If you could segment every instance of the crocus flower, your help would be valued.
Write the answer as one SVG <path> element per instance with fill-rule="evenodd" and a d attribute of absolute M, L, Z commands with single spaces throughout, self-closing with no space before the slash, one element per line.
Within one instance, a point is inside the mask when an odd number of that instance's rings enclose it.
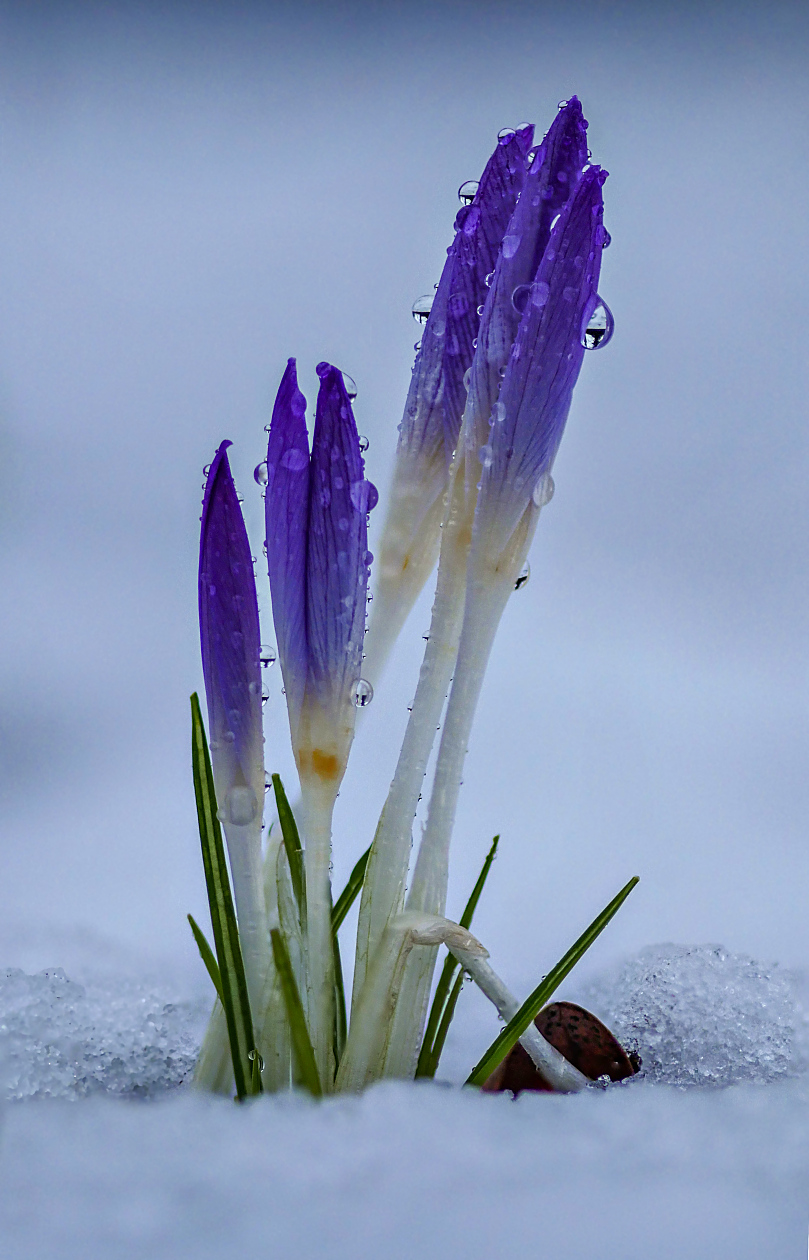
<path fill-rule="evenodd" d="M 398 764 L 372 850 L 360 910 L 354 998 L 356 1004 L 370 959 L 391 917 L 402 908 L 410 848 L 412 823 L 456 657 L 463 616 L 467 565 L 480 473 L 479 449 L 489 440 L 489 423 L 522 314 L 524 298 L 550 239 L 552 222 L 575 189 L 587 159 L 586 128 L 579 101 L 575 97 L 563 105 L 545 139 L 532 156 L 522 189 L 502 237 L 496 259 L 479 292 L 484 298 L 472 363 L 462 383 L 465 403 L 460 431 L 453 425 L 458 454 L 453 465 L 444 506 L 439 569 L 428 644 Z M 506 200 L 501 197 L 496 205 L 501 213 Z M 395 605 L 389 590 L 387 610 Z"/>
<path fill-rule="evenodd" d="M 368 573 L 367 514 L 376 504 L 376 489 L 365 479 L 356 426 L 341 371 L 323 362 L 317 367 L 320 380 L 311 461 L 304 419 L 305 401 L 297 387 L 294 361 L 290 359 L 276 399 L 268 442 L 266 505 L 267 556 L 276 632 L 287 699 L 292 741 L 301 784 L 307 902 L 309 1013 L 313 1043 L 324 1088 L 330 1088 L 333 1077 L 331 1061 L 332 960 L 329 877 L 332 811 L 347 762 L 354 731 L 357 704 L 365 699 L 361 669 Z"/>
<path fill-rule="evenodd" d="M 584 353 L 585 329 L 598 300 L 597 287 L 604 239 L 602 186 L 607 174 L 594 165 L 586 170 L 555 224 L 525 304 L 492 419 L 489 442 L 479 451 L 482 471 L 469 558 L 465 610 L 455 673 L 442 734 L 428 814 L 407 903 L 408 909 L 441 915 L 446 901 L 449 845 L 471 726 L 496 629 L 535 532 L 539 514 L 552 492 L 550 472 L 563 432 Z M 436 951 L 416 950 L 402 989 L 402 1019 L 425 1006 Z M 394 1075 L 407 1074 L 417 1051 L 418 1030 L 413 1028 L 412 1015 L 401 1037 L 395 1038 L 386 1071 Z"/>
<path fill-rule="evenodd" d="M 401 627 L 437 560 L 448 473 L 457 442 L 466 400 L 466 376 L 472 360 L 482 307 L 504 234 L 526 178 L 526 159 L 533 137 L 533 126 L 503 133 L 483 173 L 472 203 L 461 207 L 455 219 L 455 233 L 425 326 L 413 371 L 399 435 L 388 515 L 378 551 L 377 586 L 367 649 L 366 672 L 374 682 Z"/>
<path fill-rule="evenodd" d="M 226 452 L 230 442 L 221 445 L 209 469 L 203 503 L 199 568 L 199 609 L 202 661 L 208 709 L 211 755 L 219 811 L 227 840 L 239 926 L 252 1005 L 258 1009 L 266 960 L 266 926 L 261 873 L 261 836 L 264 777 L 259 619 L 251 551 Z"/>

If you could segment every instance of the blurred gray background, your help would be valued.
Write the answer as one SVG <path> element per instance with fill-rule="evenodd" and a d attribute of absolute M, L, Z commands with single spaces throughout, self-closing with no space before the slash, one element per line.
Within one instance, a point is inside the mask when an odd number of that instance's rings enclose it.
<path fill-rule="evenodd" d="M 357 424 L 369 438 L 368 470 L 384 495 L 418 332 L 410 302 L 438 280 L 462 182 L 479 175 L 501 127 L 535 119 L 541 136 L 561 99 L 579 93 L 590 121 L 592 156 L 612 172 L 605 191 L 611 243 L 600 286 L 617 319 L 613 344 L 586 359 L 555 473 L 557 492 L 539 527 L 529 585 L 511 600 L 496 647 L 470 751 L 455 840 L 449 913 L 457 915 L 494 831 L 504 839 L 476 928 L 515 987 L 531 985 L 632 873 L 643 881 L 594 952 L 590 967 L 651 941 L 722 942 L 729 948 L 801 966 L 809 948 L 807 817 L 807 273 L 807 9 L 801 5 L 500 4 L 77 4 L 63 3 L 0 3 L 0 914 L 7 958 L 27 931 L 85 927 L 123 946 L 174 959 L 201 976 L 184 917 L 191 909 L 207 922 L 190 777 L 188 693 L 201 686 L 196 619 L 196 549 L 203 466 L 227 436 L 256 554 L 262 556 L 261 498 L 252 478 L 284 360 L 294 353 L 311 403 L 320 358 L 338 363 L 358 381 Z M 415 681 L 431 600 L 424 597 L 364 722 L 337 810 L 335 871 L 339 884 L 369 840 L 393 767 Z M 277 666 L 267 711 L 267 764 L 294 782 Z"/>

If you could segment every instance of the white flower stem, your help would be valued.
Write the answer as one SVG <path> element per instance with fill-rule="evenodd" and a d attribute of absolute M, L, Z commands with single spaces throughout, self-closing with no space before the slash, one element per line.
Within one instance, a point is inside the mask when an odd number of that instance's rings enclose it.
<path fill-rule="evenodd" d="M 239 931 L 239 935 L 254 1026 L 260 1011 L 269 959 L 268 933 L 264 894 L 261 849 L 261 818 L 245 827 L 224 822 Z"/>
<path fill-rule="evenodd" d="M 443 530 L 438 576 L 429 634 L 420 675 L 394 777 L 378 825 L 364 881 L 359 914 L 352 1009 L 356 1009 L 370 962 L 389 921 L 403 909 L 405 884 L 410 855 L 412 827 L 427 766 L 457 655 L 463 608 L 470 529 L 460 496 L 453 491 Z M 462 477 L 456 477 L 452 486 L 462 488 Z"/>
<path fill-rule="evenodd" d="M 302 783 L 302 800 L 307 920 L 306 942 L 309 1031 L 324 1094 L 332 1091 L 334 1077 L 333 1034 L 334 975 L 331 924 L 331 893 L 330 876 L 332 819 L 335 795 L 331 789 L 324 789 L 305 779 Z"/>
<path fill-rule="evenodd" d="M 471 557 L 463 624 L 456 666 L 440 744 L 427 821 L 419 851 L 407 905 L 409 911 L 444 914 L 448 877 L 449 847 L 471 729 L 491 649 L 503 611 L 528 550 L 540 513 L 529 507 L 505 549 L 494 561 L 486 555 L 485 544 Z M 435 949 L 417 949 L 411 957 L 401 991 L 394 1032 L 385 1067 L 385 1075 L 411 1076 L 422 1033 L 436 955 Z"/>

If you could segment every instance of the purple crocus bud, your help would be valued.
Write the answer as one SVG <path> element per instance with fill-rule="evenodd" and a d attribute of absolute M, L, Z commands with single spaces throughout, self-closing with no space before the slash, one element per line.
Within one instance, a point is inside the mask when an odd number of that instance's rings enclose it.
<path fill-rule="evenodd" d="M 306 399 L 298 388 L 295 359 L 289 359 L 273 408 L 267 456 L 267 482 L 265 496 L 266 542 L 275 630 L 293 741 L 295 745 L 308 672 L 308 655 L 306 621 L 306 566 L 309 511 L 309 445 L 305 419 Z"/>
<path fill-rule="evenodd" d="M 574 96 L 561 107 L 545 138 L 535 153 L 520 196 L 504 237 L 482 315 L 471 373 L 464 427 L 466 452 L 474 456 L 486 439 L 486 428 L 497 404 L 502 378 L 529 295 L 529 290 L 550 239 L 552 223 L 574 192 L 587 160 L 586 123 L 578 97 Z M 467 471 L 467 480 L 478 480 L 473 458 Z"/>
<path fill-rule="evenodd" d="M 367 548 L 367 514 L 377 503 L 377 491 L 366 479 L 355 421 L 341 371 L 326 362 L 316 367 L 320 380 L 311 458 L 306 585 L 306 611 L 308 674 L 304 706 L 309 744 L 302 736 L 296 749 L 299 772 L 339 786 L 353 736 L 364 637 L 369 556 Z"/>
<path fill-rule="evenodd" d="M 608 173 L 593 165 L 584 172 L 572 197 L 562 210 L 529 291 L 499 395 L 488 442 L 479 452 L 483 473 L 476 515 L 474 552 L 482 548 L 493 556 L 506 546 L 527 508 L 539 509 L 551 494 L 550 472 L 562 436 L 585 351 L 585 328 L 598 302 L 597 290 L 604 237 L 602 186 Z"/>
<path fill-rule="evenodd" d="M 267 555 L 276 635 L 287 701 L 293 747 L 302 779 L 313 775 L 337 790 L 344 771 L 353 734 L 364 635 L 369 556 L 367 545 L 367 514 L 375 505 L 378 493 L 366 479 L 355 421 L 341 371 L 324 362 L 317 366 L 320 384 L 310 462 L 305 417 L 305 400 L 297 385 L 294 360 L 289 360 L 273 410 L 267 456 L 266 523 Z"/>
<path fill-rule="evenodd" d="M 456 447 L 466 399 L 467 376 L 472 360 L 483 305 L 504 235 L 526 178 L 526 160 L 533 138 L 532 126 L 502 136 L 483 173 L 472 203 L 460 209 L 455 221 L 455 236 L 426 322 L 413 371 L 398 442 L 388 516 L 379 549 L 378 584 L 367 648 L 366 670 L 373 681 L 437 559 L 443 503 L 451 461 Z"/>
<path fill-rule="evenodd" d="M 199 571 L 199 612 L 203 671 L 208 708 L 211 756 L 219 811 L 228 844 L 240 932 L 242 937 L 251 998 L 258 1000 L 266 950 L 266 931 L 261 875 L 261 831 L 264 778 L 259 620 L 251 551 L 226 452 L 231 443 L 224 441 L 209 468 L 203 503 Z"/>

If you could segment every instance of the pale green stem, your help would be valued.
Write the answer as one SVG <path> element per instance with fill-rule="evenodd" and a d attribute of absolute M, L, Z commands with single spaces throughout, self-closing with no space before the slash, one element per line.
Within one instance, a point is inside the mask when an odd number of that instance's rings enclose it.
<path fill-rule="evenodd" d="M 462 495 L 463 478 L 454 478 L 450 506 L 444 525 L 436 591 L 429 634 L 420 675 L 394 777 L 378 824 L 363 886 L 359 913 L 352 1007 L 354 1013 L 374 953 L 391 918 L 401 912 L 411 847 L 412 827 L 428 762 L 457 656 L 466 581 L 466 564 L 470 531 Z"/>
<path fill-rule="evenodd" d="M 331 887 L 330 883 L 331 835 L 335 792 L 304 779 L 302 783 L 302 801 L 307 919 L 306 942 L 309 1031 L 324 1094 L 332 1091 L 334 1078 L 333 1035 L 334 970 L 331 925 Z"/>
<path fill-rule="evenodd" d="M 451 836 L 471 730 L 494 638 L 503 612 L 531 542 L 539 514 L 536 508 L 529 507 L 504 552 L 493 562 L 485 553 L 485 543 L 470 559 L 470 576 L 458 655 L 438 756 L 427 819 L 407 903 L 407 910 L 442 915 L 445 909 Z M 418 949 L 412 954 L 402 987 L 392 1040 L 385 1066 L 385 1076 L 409 1077 L 414 1069 L 425 1018 L 436 954 L 436 949 Z"/>
<path fill-rule="evenodd" d="M 338 1091 L 359 1091 L 379 1076 L 390 1034 L 392 1020 L 408 958 L 414 946 L 447 944 L 462 947 L 472 955 L 486 956 L 486 952 L 467 930 L 439 916 L 404 913 L 391 920 L 375 953 L 359 1002 L 337 1076 L 336 1087 Z"/>
<path fill-rule="evenodd" d="M 194 1072 L 194 1087 L 212 1092 L 232 1096 L 234 1086 L 230 1046 L 226 1020 L 222 1005 L 217 997 L 204 1037 Z"/>
<path fill-rule="evenodd" d="M 254 1025 L 261 1006 L 269 960 L 268 934 L 261 852 L 261 816 L 255 822 L 241 827 L 227 821 L 224 822 L 242 953 Z"/>

